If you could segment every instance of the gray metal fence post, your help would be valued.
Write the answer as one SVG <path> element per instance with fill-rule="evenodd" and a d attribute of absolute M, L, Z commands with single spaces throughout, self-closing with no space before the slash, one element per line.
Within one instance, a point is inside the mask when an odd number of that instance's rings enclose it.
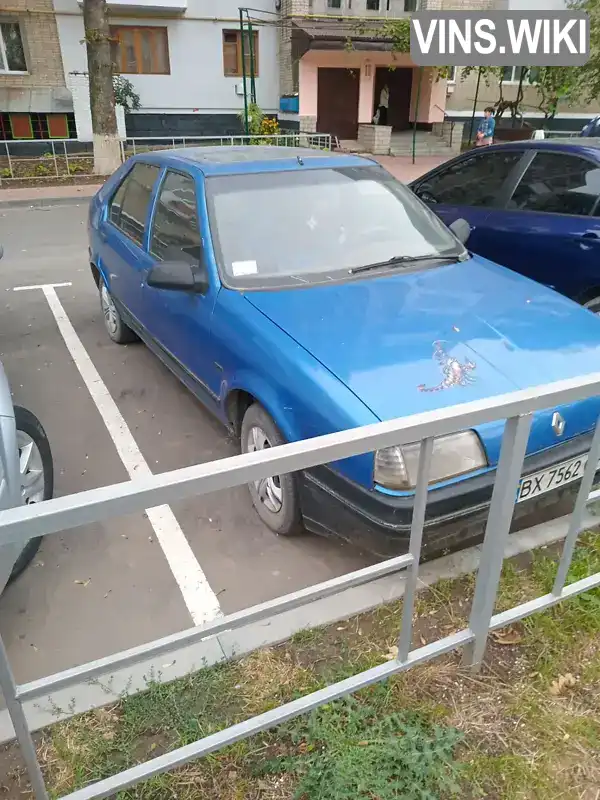
<path fill-rule="evenodd" d="M 15 177 L 9 150 L 9 146 L 7 141 L 5 141 L 5 146 L 6 150 L 9 169 L 11 177 L 13 178 Z"/>
<path fill-rule="evenodd" d="M 405 661 L 408 656 L 412 639 L 412 618 L 418 579 L 418 572 L 428 492 L 429 476 L 433 444 L 433 438 L 426 438 L 421 444 L 418 467 L 417 482 L 412 518 L 409 551 L 413 559 L 407 573 L 403 601 L 403 610 L 401 628 L 398 646 L 398 657 L 399 661 Z"/>
<path fill-rule="evenodd" d="M 63 140 L 63 144 L 65 157 L 67 173 L 68 176 L 70 174 L 69 159 L 68 160 L 67 146 L 66 141 Z"/>
<path fill-rule="evenodd" d="M 17 696 L 17 688 L 2 638 L 0 634 L 0 685 L 9 714 L 11 718 L 22 756 L 25 762 L 28 774 L 36 800 L 49 800 L 40 766 L 37 757 L 34 743 L 26 719 L 22 705 Z"/>
<path fill-rule="evenodd" d="M 55 145 L 54 141 L 51 141 L 51 145 L 53 158 L 54 161 L 55 171 L 56 176 L 59 177 L 58 165 L 57 161 L 57 157 L 55 149 Z"/>
<path fill-rule="evenodd" d="M 490 621 L 494 611 L 497 589 L 501 573 L 505 548 L 508 538 L 532 420 L 531 414 L 509 418 L 506 423 L 491 501 L 470 617 L 470 629 L 474 635 L 474 640 L 464 648 L 463 663 L 472 666 L 480 663 L 485 651 Z"/>
<path fill-rule="evenodd" d="M 591 489 L 600 456 L 600 419 L 599 417 L 588 455 L 588 460 L 574 507 L 569 522 L 569 526 L 557 572 L 552 592 L 555 596 L 561 593 L 565 583 L 575 547 L 581 528 L 581 523 Z"/>

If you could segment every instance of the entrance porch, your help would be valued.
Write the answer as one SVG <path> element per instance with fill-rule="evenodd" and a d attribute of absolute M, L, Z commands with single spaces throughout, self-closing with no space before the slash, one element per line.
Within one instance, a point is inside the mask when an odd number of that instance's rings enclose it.
<path fill-rule="evenodd" d="M 355 141 L 363 138 L 377 143 L 377 148 L 389 149 L 392 133 L 410 130 L 415 120 L 421 129 L 430 130 L 433 124 L 443 122 L 446 102 L 446 80 L 436 81 L 434 68 L 416 68 L 408 54 L 361 50 L 341 51 L 310 50 L 303 55 L 298 64 L 299 120 L 301 130 L 328 133 L 338 140 Z M 378 125 L 383 130 L 374 130 L 373 121 L 385 85 L 388 89 L 389 101 L 386 126 Z M 359 132 L 365 125 L 370 129 Z"/>

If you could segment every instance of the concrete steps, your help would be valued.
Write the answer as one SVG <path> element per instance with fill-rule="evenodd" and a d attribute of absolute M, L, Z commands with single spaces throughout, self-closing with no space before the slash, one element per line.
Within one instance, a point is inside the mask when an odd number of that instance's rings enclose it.
<path fill-rule="evenodd" d="M 442 138 L 432 133 L 420 131 L 417 131 L 415 146 L 415 155 L 426 155 L 445 156 L 449 158 L 456 155 L 456 151 Z M 391 155 L 398 156 L 410 156 L 413 152 L 413 136 L 412 132 L 403 132 L 401 133 L 392 134 L 390 150 Z"/>

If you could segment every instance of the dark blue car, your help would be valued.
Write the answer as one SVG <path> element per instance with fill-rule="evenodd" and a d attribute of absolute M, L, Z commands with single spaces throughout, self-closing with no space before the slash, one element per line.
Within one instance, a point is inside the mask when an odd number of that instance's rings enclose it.
<path fill-rule="evenodd" d="M 118 344 L 141 338 L 196 396 L 229 428 L 248 452 L 597 371 L 600 364 L 600 319 L 560 295 L 466 250 L 463 243 L 409 190 L 378 164 L 361 157 L 273 147 L 183 149 L 145 154 L 129 160 L 98 192 L 89 209 L 90 259 L 109 336 Z M 248 486 L 255 508 L 265 523 L 280 536 L 308 530 L 350 539 L 382 555 L 403 550 L 409 537 L 419 447 L 417 443 L 369 453 L 300 473 L 261 480 Z M 433 450 L 425 540 L 432 551 L 478 535 L 491 495 L 505 422 L 495 422 L 436 439 Z M 516 512 L 520 516 L 569 494 L 582 476 L 593 429 L 600 412 L 600 398 L 594 398 L 537 413 L 534 417 Z"/>
<path fill-rule="evenodd" d="M 600 140 L 571 138 L 563 140 L 520 141 L 470 151 L 444 164 L 413 182 L 412 189 L 448 224 L 462 216 L 474 227 L 468 244 L 473 251 L 556 290 L 595 311 L 600 313 Z"/>

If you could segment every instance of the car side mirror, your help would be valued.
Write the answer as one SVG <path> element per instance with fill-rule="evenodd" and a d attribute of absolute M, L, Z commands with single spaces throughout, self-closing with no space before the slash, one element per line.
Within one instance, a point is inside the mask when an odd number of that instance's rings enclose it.
<path fill-rule="evenodd" d="M 466 244 L 469 238 L 471 231 L 471 227 L 465 218 L 458 218 L 449 225 L 449 228 L 462 244 Z"/>
<path fill-rule="evenodd" d="M 155 263 L 149 271 L 146 281 L 147 285 L 155 288 L 184 291 L 203 294 L 208 290 L 208 277 L 204 266 L 191 264 L 185 261 L 167 261 Z"/>

